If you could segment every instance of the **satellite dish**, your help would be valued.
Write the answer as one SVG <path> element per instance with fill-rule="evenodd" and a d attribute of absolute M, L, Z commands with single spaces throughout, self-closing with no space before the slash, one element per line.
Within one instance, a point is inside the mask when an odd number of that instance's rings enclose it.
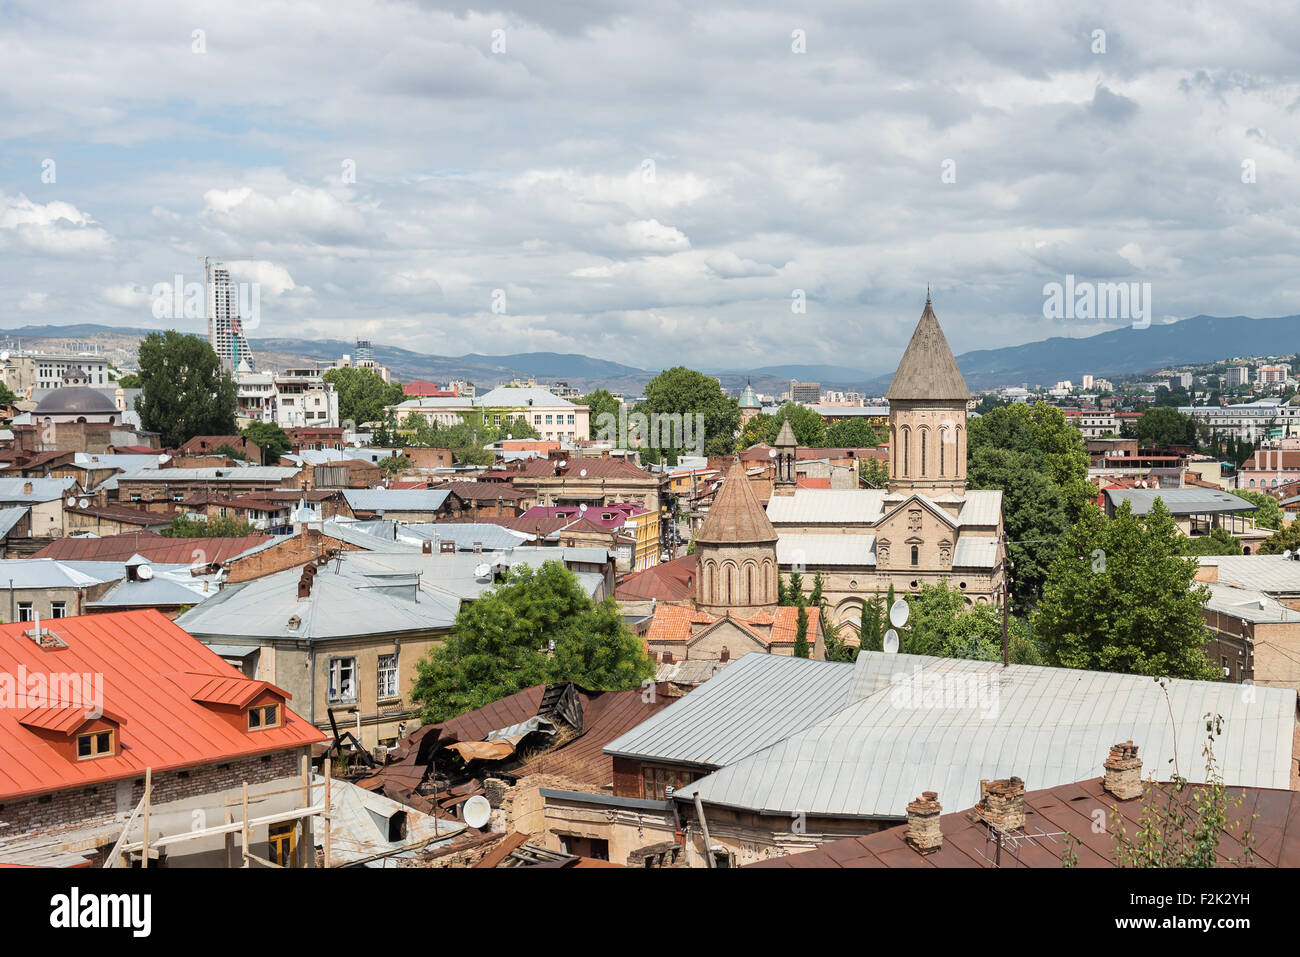
<path fill-rule="evenodd" d="M 150 580 L 153 576 L 153 572 L 151 566 L 147 564 L 143 564 L 138 567 L 137 575 L 140 580 Z"/>
<path fill-rule="evenodd" d="M 561 460 L 559 463 L 559 467 L 563 468 L 567 466 L 567 460 Z"/>
<path fill-rule="evenodd" d="M 580 515 L 584 514 L 587 509 L 587 504 L 580 504 L 578 509 Z"/>
<path fill-rule="evenodd" d="M 0 361 L 7 361 L 10 357 L 10 352 L 6 350 L 4 351 L 0 351 Z"/>
<path fill-rule="evenodd" d="M 898 652 L 899 646 L 899 637 L 897 633 L 894 629 L 888 629 L 883 637 L 883 642 L 882 646 L 885 653 L 894 654 Z"/>
<path fill-rule="evenodd" d="M 70 508 L 76 506 L 77 501 L 75 496 L 69 496 L 66 500 L 65 504 Z"/>
<path fill-rule="evenodd" d="M 905 599 L 900 598 L 891 606 L 889 614 L 890 623 L 897 628 L 905 626 L 910 616 L 910 608 Z"/>
<path fill-rule="evenodd" d="M 580 477 L 586 477 L 587 475 L 587 471 L 585 468 L 580 470 Z"/>
<path fill-rule="evenodd" d="M 465 823 L 472 827 L 481 828 L 488 823 L 491 813 L 491 805 L 483 795 L 475 795 L 462 804 L 462 815 Z"/>
<path fill-rule="evenodd" d="M 475 578 L 483 578 L 489 576 L 492 570 L 489 564 L 483 563 L 485 564 L 480 564 L 475 567 Z"/>
<path fill-rule="evenodd" d="M 1289 550 L 1285 550 L 1282 554 L 1283 559 L 1288 559 L 1292 557 L 1292 552 Z"/>
<path fill-rule="evenodd" d="M 89 499 L 83 498 L 78 501 L 78 506 L 83 509 L 89 507 Z"/>

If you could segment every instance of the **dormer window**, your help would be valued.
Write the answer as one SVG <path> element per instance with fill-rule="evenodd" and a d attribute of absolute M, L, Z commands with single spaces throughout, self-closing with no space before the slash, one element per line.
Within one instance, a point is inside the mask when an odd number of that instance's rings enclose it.
<path fill-rule="evenodd" d="M 280 726 L 280 707 L 277 703 L 265 706 L 250 708 L 247 713 L 248 719 L 248 727 L 250 731 L 272 728 Z"/>
<path fill-rule="evenodd" d="M 114 736 L 115 732 L 111 730 L 104 730 L 78 735 L 77 740 L 77 754 L 78 760 L 86 760 L 115 755 Z"/>

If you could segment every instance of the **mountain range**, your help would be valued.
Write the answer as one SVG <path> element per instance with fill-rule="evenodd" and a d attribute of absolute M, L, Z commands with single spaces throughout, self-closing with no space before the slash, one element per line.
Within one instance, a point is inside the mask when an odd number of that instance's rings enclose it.
<path fill-rule="evenodd" d="M 1244 356 L 1288 356 L 1300 351 L 1300 316 L 1256 319 L 1244 316 L 1224 317 L 1200 316 L 1141 329 L 1126 327 L 1083 338 L 1056 337 L 1015 346 L 965 352 L 956 358 L 970 388 L 979 390 L 1026 383 L 1051 385 L 1062 379 L 1079 380 L 1083 373 L 1111 377 L 1143 373 L 1160 368 Z M 541 385 L 561 380 L 582 391 L 601 388 L 636 396 L 657 372 L 583 355 L 542 352 L 492 356 L 477 354 L 438 356 L 376 342 L 373 355 L 400 381 L 467 379 L 483 390 L 514 378 L 535 377 Z M 778 394 L 788 389 L 790 379 L 819 381 L 825 387 L 860 391 L 872 396 L 883 394 L 893 374 L 875 375 L 847 366 L 793 364 L 762 367 L 747 371 L 711 371 L 728 390 L 737 391 L 749 380 L 759 392 Z M 28 326 L 0 331 L 0 338 L 18 341 L 26 348 L 65 349 L 69 340 L 132 353 L 135 341 L 152 330 L 83 323 L 59 326 Z M 331 361 L 355 351 L 355 343 L 342 340 L 316 340 L 284 337 L 251 339 L 250 345 L 260 363 L 280 369 L 315 360 Z"/>

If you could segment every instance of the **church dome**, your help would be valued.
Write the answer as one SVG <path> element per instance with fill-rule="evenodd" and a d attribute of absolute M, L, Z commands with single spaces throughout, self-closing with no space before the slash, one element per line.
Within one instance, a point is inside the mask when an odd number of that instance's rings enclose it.
<path fill-rule="evenodd" d="M 32 414 L 37 418 L 49 415 L 92 415 L 113 414 L 119 412 L 114 401 L 101 392 L 85 386 L 67 386 L 53 390 L 42 398 Z"/>

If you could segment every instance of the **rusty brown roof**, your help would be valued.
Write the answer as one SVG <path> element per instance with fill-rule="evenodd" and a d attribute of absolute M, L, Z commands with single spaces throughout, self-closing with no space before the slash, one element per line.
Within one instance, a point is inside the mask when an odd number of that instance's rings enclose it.
<path fill-rule="evenodd" d="M 628 575 L 616 586 L 615 599 L 628 601 L 653 599 L 666 602 L 677 602 L 691 598 L 694 593 L 694 581 L 698 563 L 698 556 L 689 554 Z"/>
<path fill-rule="evenodd" d="M 925 308 L 886 393 L 888 401 L 937 399 L 968 401 L 970 393 L 927 297 Z"/>
<path fill-rule="evenodd" d="M 988 827 L 969 810 L 941 815 L 942 848 L 923 857 L 905 843 L 906 824 L 869 835 L 835 841 L 810 851 L 748 865 L 752 867 L 828 867 L 851 868 L 903 867 L 970 868 L 974 867 L 1061 868 L 1066 849 L 1065 834 L 1071 835 L 1079 867 L 1118 867 L 1112 813 L 1118 811 L 1131 838 L 1136 832 L 1147 797 L 1121 801 L 1102 789 L 1101 777 L 1025 793 L 1025 825 L 1002 840 L 999 864 L 994 864 L 999 852 Z M 1254 865 L 1266 867 L 1300 867 L 1300 793 L 1291 790 L 1229 787 L 1229 801 L 1242 797 L 1242 804 L 1229 812 L 1229 821 L 1245 822 L 1228 829 L 1220 838 L 1218 853 L 1220 867 L 1242 857 L 1243 847 L 1239 839 L 1248 828 L 1255 841 Z M 1104 834 L 1093 831 L 1099 810 L 1108 826 Z M 1187 802 L 1201 786 L 1192 785 L 1178 797 Z M 1163 804 L 1171 784 L 1160 784 L 1161 796 L 1155 799 Z"/>
<path fill-rule="evenodd" d="M 720 489 L 715 496 L 705 519 L 696 535 L 696 542 L 731 544 L 738 543 L 767 543 L 777 541 L 777 533 L 754 492 L 748 479 L 744 465 L 737 459 L 730 467 Z"/>
<path fill-rule="evenodd" d="M 124 561 L 137 554 L 157 564 L 192 564 L 196 552 L 202 552 L 208 562 L 223 562 L 247 550 L 270 540 L 270 536 L 254 535 L 235 537 L 167 538 L 148 531 L 142 531 L 93 538 L 71 537 L 58 538 L 31 556 L 35 558 L 51 558 L 61 560 L 104 561 Z"/>

